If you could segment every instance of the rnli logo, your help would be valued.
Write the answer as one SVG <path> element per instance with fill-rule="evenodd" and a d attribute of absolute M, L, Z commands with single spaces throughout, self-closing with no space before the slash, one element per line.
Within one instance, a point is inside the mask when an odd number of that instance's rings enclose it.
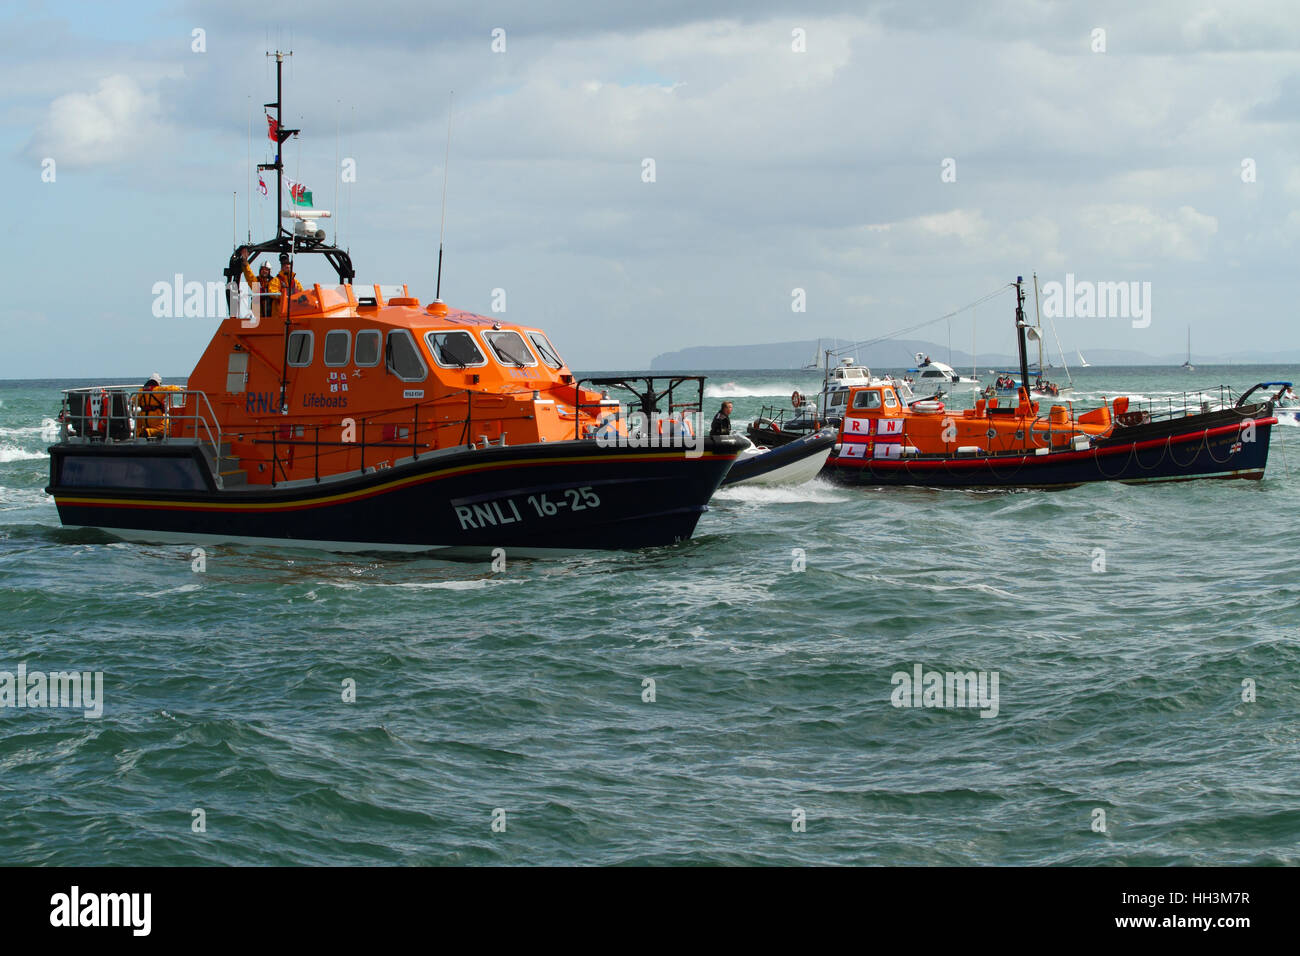
<path fill-rule="evenodd" d="M 272 392 L 247 392 L 246 397 L 246 413 L 250 415 L 262 413 L 272 414 L 280 412 L 278 397 Z"/>

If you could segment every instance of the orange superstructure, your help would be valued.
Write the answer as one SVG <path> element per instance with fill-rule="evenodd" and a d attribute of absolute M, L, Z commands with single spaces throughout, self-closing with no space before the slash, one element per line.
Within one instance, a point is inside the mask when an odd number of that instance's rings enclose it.
<path fill-rule="evenodd" d="M 1112 406 L 1103 406 L 1075 416 L 1067 405 L 1054 405 L 1044 411 L 1038 402 L 1030 401 L 1027 391 L 1022 387 L 1017 405 L 1000 405 L 997 399 L 979 399 L 973 409 L 949 410 L 939 401 L 903 403 L 892 386 L 884 383 L 852 388 L 841 429 L 844 457 L 898 458 L 913 455 L 993 455 L 1067 447 L 1079 440 L 1109 434 L 1114 418 L 1127 412 L 1128 398 L 1116 398 Z"/>
<path fill-rule="evenodd" d="M 188 380 L 189 392 L 204 392 L 229 446 L 221 468 L 225 482 L 276 483 L 384 467 L 396 460 L 439 449 L 478 444 L 522 444 L 588 437 L 619 405 L 595 391 L 579 388 L 572 373 L 542 330 L 453 309 L 437 301 L 424 306 L 402 286 L 386 299 L 383 286 L 312 285 L 293 295 L 287 319 L 233 318 L 223 320 Z M 184 438 L 199 420 L 175 407 L 171 436 Z"/>

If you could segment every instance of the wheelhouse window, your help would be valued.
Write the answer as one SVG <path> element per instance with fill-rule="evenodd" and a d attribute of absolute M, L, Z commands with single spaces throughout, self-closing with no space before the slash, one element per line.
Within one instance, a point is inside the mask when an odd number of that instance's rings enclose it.
<path fill-rule="evenodd" d="M 452 368 L 480 367 L 487 364 L 487 359 L 469 332 L 461 330 L 452 331 L 435 331 L 427 333 L 425 338 L 434 359 L 441 367 Z"/>
<path fill-rule="evenodd" d="M 378 330 L 364 330 L 357 333 L 355 343 L 355 351 L 354 362 L 359 367 L 373 367 L 379 364 L 380 347 L 382 335 Z"/>
<path fill-rule="evenodd" d="M 414 339 L 407 330 L 400 329 L 389 332 L 388 337 L 386 365 L 387 370 L 403 381 L 423 381 L 427 376 L 427 369 L 418 349 Z"/>
<path fill-rule="evenodd" d="M 565 364 L 543 332 L 535 331 L 528 334 L 535 350 L 545 364 L 554 369 L 561 369 Z"/>
<path fill-rule="evenodd" d="M 934 370 L 927 370 L 921 374 L 920 378 L 944 378 L 946 377 L 942 371 Z"/>
<path fill-rule="evenodd" d="M 898 403 L 893 390 L 889 388 L 886 388 L 881 391 L 883 391 L 885 406 L 889 408 L 897 407 Z"/>
<path fill-rule="evenodd" d="M 313 349 L 313 333 L 309 331 L 295 331 L 290 334 L 288 345 L 288 365 L 295 367 L 304 367 L 311 364 Z"/>
<path fill-rule="evenodd" d="M 332 330 L 326 334 L 324 349 L 324 364 L 328 367 L 337 367 L 347 365 L 351 344 L 351 333 L 346 330 Z"/>
<path fill-rule="evenodd" d="M 853 407 L 856 409 L 877 409 L 881 408 L 881 396 L 878 390 L 871 389 L 860 391 L 854 396 Z"/>
<path fill-rule="evenodd" d="M 523 339 L 516 331 L 490 331 L 485 333 L 485 337 L 496 357 L 503 365 L 519 367 L 535 366 L 539 363 L 529 350 Z"/>

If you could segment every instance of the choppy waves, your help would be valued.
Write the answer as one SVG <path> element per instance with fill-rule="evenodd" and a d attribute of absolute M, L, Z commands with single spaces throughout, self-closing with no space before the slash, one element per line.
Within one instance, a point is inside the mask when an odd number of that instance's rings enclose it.
<path fill-rule="evenodd" d="M 1005 493 L 849 489 L 818 481 L 793 489 L 738 486 L 718 493 L 692 541 L 654 551 L 509 561 L 504 571 L 413 556 L 332 555 L 293 549 L 211 546 L 198 573 L 187 546 L 122 544 L 99 532 L 59 528 L 40 462 L 5 463 L 0 480 L 0 670 L 74 668 L 104 673 L 105 709 L 99 721 L 71 711 L 6 711 L 0 743 L 0 855 L 11 863 L 157 864 L 735 863 L 744 864 L 1299 864 L 1300 788 L 1295 751 L 1300 640 L 1293 477 L 1277 443 L 1266 480 Z M 962 707 L 895 707 L 895 679 L 921 671 L 998 673 L 997 716 Z M 787 383 L 735 374 L 738 413 L 753 413 L 766 395 L 788 397 Z M 45 399 L 5 397 L 34 411 L 5 429 L 40 429 Z M 41 435 L 4 433 L 4 444 L 37 455 Z M 192 837 L 191 808 L 207 808 L 209 839 Z M 1157 397 L 1175 385 L 1153 380 L 1139 391 Z M 792 811 L 805 812 L 808 832 L 792 834 Z M 1107 812 L 1107 833 L 1091 830 L 1096 809 Z M 491 831 L 495 811 L 505 811 L 507 834 Z"/>

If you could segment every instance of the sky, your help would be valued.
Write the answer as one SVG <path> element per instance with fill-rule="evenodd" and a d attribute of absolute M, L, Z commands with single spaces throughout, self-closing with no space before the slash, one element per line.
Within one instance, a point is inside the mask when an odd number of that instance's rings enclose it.
<path fill-rule="evenodd" d="M 1065 346 L 1181 354 L 1190 328 L 1194 353 L 1295 350 L 1300 188 L 1300 5 L 1282 0 L 1131 2 L 739 0 L 611 4 L 571 2 L 175 2 L 77 3 L 0 0 L 0 145 L 7 296 L 0 303 L 0 378 L 186 376 L 211 336 L 216 318 L 155 316 L 156 283 L 218 280 L 236 239 L 270 237 L 275 203 L 249 191 L 249 164 L 270 159 L 261 105 L 274 99 L 274 70 L 265 52 L 293 49 L 285 68 L 286 124 L 304 131 L 284 148 L 287 171 L 334 213 L 326 232 L 351 251 L 359 282 L 404 283 L 423 301 L 433 299 L 444 176 L 447 190 L 443 300 L 487 315 L 504 289 L 505 319 L 542 326 L 576 370 L 645 368 L 655 354 L 697 345 L 748 344 L 814 338 L 867 339 L 936 318 L 1036 271 L 1041 282 L 1138 283 L 1149 290 L 1149 321 L 1091 314 L 1055 320 Z M 1011 298 L 1005 294 L 951 320 L 954 346 L 1012 352 Z M 311 261 L 307 281 L 335 281 L 323 262 Z M 947 322 L 911 336 L 947 338 Z M 349 159 L 356 182 L 339 182 Z"/>

